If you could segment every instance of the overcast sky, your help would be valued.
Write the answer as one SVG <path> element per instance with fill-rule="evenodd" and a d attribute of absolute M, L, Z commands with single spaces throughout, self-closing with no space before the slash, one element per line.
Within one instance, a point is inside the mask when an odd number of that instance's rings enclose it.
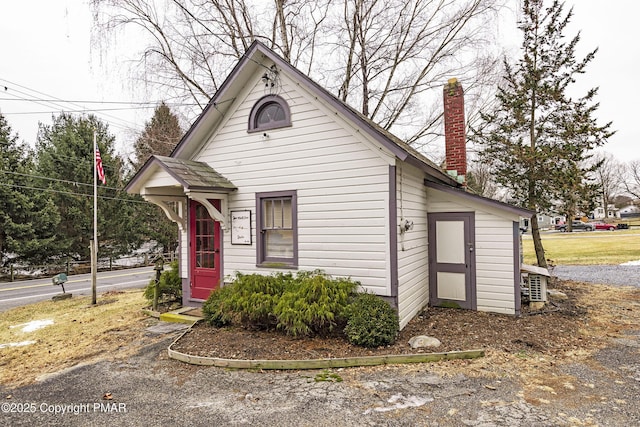
<path fill-rule="evenodd" d="M 0 110 L 19 137 L 32 144 L 35 140 L 38 122 L 50 124 L 53 110 L 84 111 L 107 107 L 112 110 L 95 113 L 108 124 L 121 143 L 131 132 L 141 130 L 153 113 L 153 107 L 131 109 L 131 105 L 98 105 L 81 101 L 146 101 L 130 92 L 123 82 L 126 78 L 122 65 L 110 60 L 105 63 L 100 59 L 100 48 L 91 45 L 92 18 L 87 2 L 82 0 L 24 0 L 20 1 L 3 1 L 0 7 L 0 43 L 2 55 L 0 61 Z M 574 16 L 572 26 L 564 35 L 571 36 L 578 30 L 582 30 L 582 39 L 579 45 L 579 56 L 598 46 L 598 54 L 578 83 L 582 89 L 600 86 L 598 118 L 601 124 L 611 120 L 617 132 L 604 149 L 624 161 L 640 158 L 640 135 L 637 103 L 640 98 L 640 26 L 637 22 L 640 10 L 640 0 L 568 0 L 567 6 L 574 5 Z M 57 107 L 52 107 L 52 102 L 20 102 L 10 99 L 35 97 L 81 102 L 56 102 Z M 521 40 L 512 38 L 504 43 L 517 47 Z M 519 36 L 505 28 L 503 34 Z M 119 144 L 119 150 L 130 151 Z"/>

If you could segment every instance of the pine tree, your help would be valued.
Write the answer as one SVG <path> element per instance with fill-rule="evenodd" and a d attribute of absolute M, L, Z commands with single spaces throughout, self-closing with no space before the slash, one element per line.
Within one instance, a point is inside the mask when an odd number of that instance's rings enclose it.
<path fill-rule="evenodd" d="M 89 245 L 93 237 L 93 177 L 94 169 L 93 136 L 95 131 L 106 177 L 107 185 L 98 184 L 98 227 L 99 257 L 115 257 L 139 246 L 142 233 L 134 210 L 131 206 L 133 198 L 122 191 L 124 176 L 124 162 L 114 152 L 115 138 L 109 133 L 108 126 L 94 116 L 80 117 L 63 113 L 53 119 L 53 124 L 49 126 L 41 125 L 39 131 L 36 144 L 36 174 L 42 177 L 40 185 L 49 191 L 60 216 L 60 224 L 56 227 L 55 252 L 61 257 L 68 256 L 85 260 L 90 257 Z"/>
<path fill-rule="evenodd" d="M 4 117 L 0 114 L 0 257 L 3 263 L 19 261 L 43 262 L 52 255 L 52 245 L 54 241 L 54 232 L 59 220 L 53 201 L 44 193 L 34 188 L 32 160 L 28 148 L 18 143 L 18 135 L 13 135 L 10 127 Z"/>
<path fill-rule="evenodd" d="M 145 124 L 145 129 L 135 143 L 135 159 L 132 163 L 134 170 L 138 170 L 148 159 L 153 154 L 168 156 L 177 144 L 182 136 L 183 132 L 181 128 L 177 117 L 163 101 L 155 110 L 153 116 L 150 121 Z"/>
<path fill-rule="evenodd" d="M 611 134 L 610 123 L 600 127 L 594 118 L 598 105 L 594 100 L 598 89 L 591 89 L 584 97 L 572 99 L 567 92 L 577 75 L 584 73 L 587 65 L 594 57 L 597 49 L 589 53 L 581 60 L 576 59 L 575 50 L 580 38 L 579 33 L 567 42 L 563 33 L 572 16 L 572 11 L 563 14 L 564 3 L 556 0 L 548 7 L 544 7 L 544 0 L 523 0 L 523 20 L 518 24 L 523 36 L 521 56 L 513 67 L 505 58 L 504 63 L 504 83 L 498 86 L 496 109 L 488 114 L 482 114 L 483 124 L 475 137 L 480 146 L 480 158 L 492 166 L 497 182 L 509 190 L 511 198 L 519 205 L 538 212 L 549 211 L 566 193 L 588 185 L 589 168 L 580 167 L 590 150 L 605 143 Z M 531 217 L 531 226 L 538 266 L 547 267 L 536 214 Z"/>
<path fill-rule="evenodd" d="M 132 163 L 133 169 L 137 170 L 144 165 L 152 154 L 168 156 L 178 143 L 183 133 L 177 117 L 164 102 L 155 109 L 152 119 L 145 124 L 145 129 L 135 143 L 135 159 Z M 146 225 L 148 238 L 155 241 L 162 247 L 164 252 L 173 251 L 177 246 L 177 226 L 169 220 L 159 207 L 151 204 L 136 207 L 137 215 Z"/>

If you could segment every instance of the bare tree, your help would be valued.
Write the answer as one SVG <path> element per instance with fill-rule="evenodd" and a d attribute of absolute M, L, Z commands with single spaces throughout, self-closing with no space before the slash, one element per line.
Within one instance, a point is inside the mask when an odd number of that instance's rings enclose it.
<path fill-rule="evenodd" d="M 110 30 L 135 27 L 149 40 L 139 57 L 138 67 L 143 71 L 144 82 L 152 89 L 162 88 L 164 99 L 195 102 L 196 107 L 185 115 L 191 119 L 201 111 L 235 64 L 254 40 L 260 40 L 288 61 L 334 92 L 337 96 L 386 129 L 392 130 L 419 147 L 429 139 L 440 135 L 441 101 L 437 95 L 445 81 L 452 76 L 467 82 L 467 92 L 482 80 L 477 77 L 495 74 L 486 70 L 494 65 L 493 55 L 487 55 L 495 44 L 491 33 L 503 0 L 276 0 L 269 2 L 251 0 L 91 0 L 100 38 L 105 39 Z M 429 101 L 439 107 L 428 107 Z"/>
<path fill-rule="evenodd" d="M 476 159 L 474 161 L 470 161 L 467 170 L 467 187 L 472 191 L 479 195 L 495 199 L 499 199 L 499 191 L 500 189 L 494 178 L 494 173 L 488 163 L 480 161 Z"/>
<path fill-rule="evenodd" d="M 626 178 L 624 182 L 624 186 L 627 192 L 637 199 L 640 199 L 640 160 L 634 160 L 629 162 L 626 166 Z"/>
<path fill-rule="evenodd" d="M 340 99 L 354 105 L 360 105 L 360 112 L 388 130 L 394 127 L 411 127 L 414 133 L 407 138 L 411 142 L 418 141 L 430 132 L 439 121 L 441 109 L 437 109 L 435 114 L 426 114 L 420 100 L 435 88 L 439 90 L 447 79 L 454 76 L 474 82 L 473 71 L 486 64 L 485 58 L 480 58 L 473 52 L 489 40 L 489 34 L 482 24 L 483 20 L 490 19 L 496 10 L 496 2 L 479 0 L 465 1 L 439 1 L 421 0 L 407 1 L 353 0 L 344 2 L 344 18 L 336 49 L 345 59 L 338 62 L 343 71 L 338 71 L 341 83 L 337 90 Z"/>
<path fill-rule="evenodd" d="M 609 216 L 608 206 L 613 203 L 614 197 L 619 194 L 623 184 L 624 166 L 609 153 L 599 153 L 593 156 L 593 164 L 598 165 L 593 173 L 595 180 L 598 184 L 600 193 L 601 202 L 605 213 L 605 217 Z"/>

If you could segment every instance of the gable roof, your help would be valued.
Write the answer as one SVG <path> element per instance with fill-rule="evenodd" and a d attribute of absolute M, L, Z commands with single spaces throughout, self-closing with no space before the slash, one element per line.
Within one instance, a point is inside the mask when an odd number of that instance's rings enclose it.
<path fill-rule="evenodd" d="M 267 59 L 275 64 L 278 69 L 283 70 L 294 77 L 308 90 L 323 100 L 344 117 L 355 123 L 362 130 L 392 153 L 399 159 L 407 162 L 419 168 L 434 180 L 458 187 L 462 185 L 434 163 L 402 140 L 381 127 L 337 98 L 332 94 L 286 61 L 259 41 L 254 41 L 205 108 L 172 152 L 170 157 L 187 158 L 193 156 L 210 131 L 225 115 L 235 100 L 235 95 L 255 73 L 264 68 L 269 68 L 260 61 Z"/>

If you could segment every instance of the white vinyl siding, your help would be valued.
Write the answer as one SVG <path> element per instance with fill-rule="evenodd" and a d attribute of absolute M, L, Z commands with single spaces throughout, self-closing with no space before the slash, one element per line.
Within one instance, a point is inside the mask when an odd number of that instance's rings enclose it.
<path fill-rule="evenodd" d="M 405 233 L 399 233 L 399 226 L 392 231 L 398 234 L 398 299 L 398 309 L 401 328 L 405 326 L 420 310 L 428 304 L 429 293 L 428 282 L 428 273 L 427 218 L 426 213 L 427 209 L 426 190 L 423 183 L 424 174 L 416 168 L 399 162 L 396 168 L 397 220 L 398 225 L 405 219 L 413 222 L 413 228 Z"/>
<path fill-rule="evenodd" d="M 476 301 L 478 311 L 488 311 L 509 314 L 515 314 L 514 266 L 513 233 L 513 221 L 520 221 L 517 216 L 510 217 L 502 211 L 494 210 L 467 200 L 463 201 L 450 194 L 428 189 L 428 202 L 429 212 L 475 212 Z"/>
<path fill-rule="evenodd" d="M 257 75 L 253 86 L 236 98 L 237 105 L 194 160 L 205 161 L 239 188 L 228 196 L 228 210 L 252 210 L 253 245 L 231 245 L 228 230 L 224 231 L 224 270 L 228 277 L 236 271 L 270 273 L 271 269 L 256 266 L 256 242 L 255 193 L 278 191 L 297 191 L 298 237 L 298 271 L 321 269 L 330 275 L 348 276 L 362 283 L 364 288 L 379 295 L 390 295 L 390 286 L 388 230 L 388 167 L 393 158 L 380 148 L 372 151 L 371 144 L 333 112 L 324 109 L 323 105 L 297 85 L 292 84 L 284 73 L 280 73 L 281 84 L 279 94 L 288 104 L 291 111 L 292 126 L 265 132 L 247 133 L 248 116 L 254 103 L 264 95 L 264 86 Z"/>

